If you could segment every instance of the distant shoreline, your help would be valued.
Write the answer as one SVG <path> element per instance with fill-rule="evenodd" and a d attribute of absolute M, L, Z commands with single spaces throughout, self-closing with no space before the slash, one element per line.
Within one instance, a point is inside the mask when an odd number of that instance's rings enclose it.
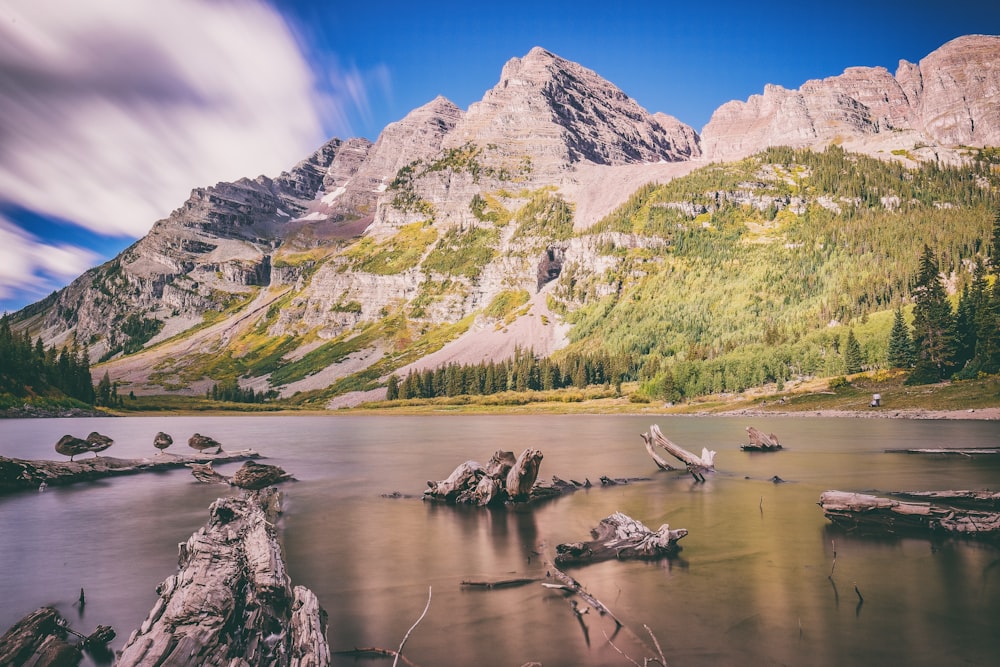
<path fill-rule="evenodd" d="M 974 420 L 987 421 L 1000 420 L 1000 407 L 959 410 L 905 409 L 896 410 L 888 409 L 878 409 L 860 411 L 850 410 L 825 409 L 802 411 L 776 411 L 756 409 L 742 409 L 728 411 L 687 413 L 699 416 L 739 416 L 762 417 L 778 416 L 783 417 L 820 417 L 892 419 L 937 420 Z"/>

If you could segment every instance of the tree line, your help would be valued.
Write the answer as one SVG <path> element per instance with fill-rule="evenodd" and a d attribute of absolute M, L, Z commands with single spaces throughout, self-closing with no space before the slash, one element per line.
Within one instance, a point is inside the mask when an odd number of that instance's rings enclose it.
<path fill-rule="evenodd" d="M 928 384 L 953 377 L 964 379 L 1000 372 L 1000 285 L 996 269 L 1000 267 L 1000 212 L 995 217 L 992 238 L 987 248 L 989 257 L 975 257 L 972 282 L 965 284 L 955 309 L 949 301 L 937 258 L 931 248 L 925 246 L 921 256 L 919 273 L 913 291 L 913 334 L 899 324 L 901 317 L 898 313 L 889 342 L 890 362 L 892 366 L 912 369 L 908 378 L 909 384 Z M 991 267 L 995 271 L 991 287 L 988 273 Z"/>
<path fill-rule="evenodd" d="M 451 363 L 437 368 L 409 372 L 402 380 L 394 374 L 387 381 L 387 400 L 445 397 L 464 395 L 487 395 L 509 391 L 550 390 L 571 387 L 584 388 L 590 385 L 613 384 L 620 387 L 621 382 L 637 379 L 639 370 L 635 356 L 617 356 L 606 353 L 590 354 L 573 354 L 557 361 L 547 357 L 537 357 L 531 349 L 517 348 L 513 357 L 505 360 L 465 364 Z"/>
<path fill-rule="evenodd" d="M 9 314 L 0 318 L 0 394 L 6 394 L 18 399 L 25 399 L 37 396 L 52 398 L 69 397 L 91 405 L 95 403 L 95 393 L 87 350 L 79 346 L 75 340 L 69 345 L 59 349 L 54 346 L 45 347 L 40 336 L 34 341 L 27 332 L 18 333 L 11 330 Z"/>
<path fill-rule="evenodd" d="M 244 403 L 262 403 L 277 398 L 279 394 L 276 390 L 256 391 L 252 388 L 242 388 L 235 379 L 228 379 L 212 385 L 206 392 L 206 397 L 213 400 Z"/>

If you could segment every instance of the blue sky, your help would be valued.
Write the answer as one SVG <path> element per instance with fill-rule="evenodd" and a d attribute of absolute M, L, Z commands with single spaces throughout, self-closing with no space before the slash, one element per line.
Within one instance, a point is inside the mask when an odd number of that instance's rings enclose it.
<path fill-rule="evenodd" d="M 555 2 L 512 0 L 502 3 L 452 2 L 419 3 L 274 0 L 7 0 L 0 9 L 0 311 L 16 309 L 44 297 L 86 269 L 109 259 L 184 202 L 192 188 L 259 174 L 278 175 L 332 136 L 376 138 L 383 127 L 440 94 L 465 109 L 497 82 L 503 64 L 538 45 L 600 73 L 649 110 L 667 112 L 700 131 L 720 104 L 759 93 L 768 82 L 795 89 L 808 79 L 834 76 L 851 66 L 884 66 L 894 73 L 900 59 L 916 62 L 951 38 L 970 33 L 1000 34 L 1000 3 L 983 0 L 918 1 L 767 2 Z"/>

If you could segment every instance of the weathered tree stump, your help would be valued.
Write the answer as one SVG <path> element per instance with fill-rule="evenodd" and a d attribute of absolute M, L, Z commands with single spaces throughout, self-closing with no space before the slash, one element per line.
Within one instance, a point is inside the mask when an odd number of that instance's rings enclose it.
<path fill-rule="evenodd" d="M 749 443 L 741 446 L 742 451 L 748 451 L 771 452 L 781 450 L 782 446 L 774 434 L 765 434 L 754 427 L 748 426 L 746 429 L 749 439 Z"/>
<path fill-rule="evenodd" d="M 537 478 L 543 456 L 540 451 L 528 448 L 523 451 L 507 474 L 505 489 L 509 498 L 515 502 L 526 500 Z"/>
<path fill-rule="evenodd" d="M 682 548 L 676 543 L 689 533 L 686 529 L 671 530 L 667 524 L 663 524 L 657 531 L 653 531 L 640 522 L 620 512 L 616 512 L 602 520 L 591 532 L 593 541 L 557 544 L 555 562 L 557 566 L 574 565 L 581 565 L 613 559 L 623 560 L 632 559 L 656 559 L 675 556 Z"/>
<path fill-rule="evenodd" d="M 704 448 L 700 457 L 672 442 L 663 435 L 658 426 L 655 424 L 650 427 L 649 435 L 643 434 L 643 440 L 650 440 L 656 445 L 660 447 L 685 464 L 688 472 L 698 481 L 704 481 L 704 473 L 709 472 L 715 472 L 714 461 L 716 452 Z"/>
<path fill-rule="evenodd" d="M 866 494 L 837 491 L 826 491 L 821 496 L 820 505 L 826 517 L 835 524 L 849 531 L 867 534 L 917 534 L 973 537 L 993 540 L 1000 539 L 1000 512 L 969 510 L 941 504 L 907 502 Z"/>
<path fill-rule="evenodd" d="M 239 497 L 221 498 L 210 506 L 210 522 L 179 547 L 179 571 L 164 581 L 157 589 L 160 597 L 139 629 L 132 633 L 116 664 L 122 666 L 209 664 L 213 665 L 321 667 L 331 664 L 326 635 L 326 616 L 312 592 L 300 586 L 291 588 L 274 525 L 279 509 L 279 495 L 275 489 L 243 492 Z"/>
<path fill-rule="evenodd" d="M 506 502 L 524 502 L 532 500 L 532 494 L 543 455 L 539 451 L 527 448 L 516 460 L 512 452 L 496 451 L 485 467 L 473 460 L 462 463 L 443 481 L 427 481 L 428 488 L 424 492 L 424 499 L 455 504 L 466 504 L 482 506 L 502 504 Z"/>

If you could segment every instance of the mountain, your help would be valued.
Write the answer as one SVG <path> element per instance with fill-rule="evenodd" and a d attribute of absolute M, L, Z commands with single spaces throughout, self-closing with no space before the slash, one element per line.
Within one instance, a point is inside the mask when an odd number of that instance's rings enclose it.
<path fill-rule="evenodd" d="M 64 289 L 14 315 L 11 325 L 57 345 L 77 340 L 126 392 L 202 394 L 215 383 L 237 381 L 243 386 L 325 406 L 382 395 L 388 374 L 509 357 L 527 347 L 544 356 L 566 347 L 595 352 L 619 338 L 614 327 L 647 320 L 621 302 L 626 293 L 667 292 L 660 270 L 678 252 L 677 241 L 702 243 L 735 220 L 748 229 L 767 229 L 817 210 L 857 215 L 858 202 L 870 203 L 870 192 L 836 190 L 810 180 L 820 168 L 798 154 L 779 163 L 757 158 L 752 169 L 722 170 L 715 162 L 739 159 L 777 145 L 822 148 L 833 144 L 911 165 L 936 155 L 953 163 L 980 164 L 970 146 L 1000 145 L 1000 38 L 975 36 L 951 41 L 916 64 L 902 63 L 895 76 L 880 68 L 851 68 L 839 77 L 805 83 L 797 92 L 770 86 L 746 102 L 731 102 L 718 109 L 701 135 L 665 113 L 651 113 L 594 72 L 537 47 L 504 65 L 499 82 L 465 112 L 441 96 L 386 127 L 376 141 L 332 139 L 286 173 L 195 189 L 187 201 L 120 256 L 85 273 Z M 916 195 L 896 185 L 884 185 L 876 202 L 903 215 Z M 635 357 L 678 355 L 680 349 L 633 342 L 613 344 Z M 978 195 L 942 190 L 940 204 L 986 206 Z M 689 332 L 683 339 L 720 355 L 726 350 Z M 679 190 L 651 189 L 650 182 L 677 183 Z M 774 217 L 733 213 L 736 205 Z M 605 311 L 622 314 L 615 322 L 601 320 Z M 841 157 L 840 169 L 861 164 Z"/>
<path fill-rule="evenodd" d="M 751 96 L 746 102 L 730 101 L 715 111 L 702 133 L 702 148 L 707 159 L 729 162 L 777 145 L 821 148 L 832 143 L 867 154 L 890 153 L 893 149 L 932 159 L 937 151 L 958 146 L 994 146 L 1000 144 L 1000 36 L 971 35 L 951 40 L 916 64 L 901 60 L 894 76 L 886 68 L 852 67 L 839 76 L 805 82 L 797 91 L 769 84 L 761 95 Z"/>

